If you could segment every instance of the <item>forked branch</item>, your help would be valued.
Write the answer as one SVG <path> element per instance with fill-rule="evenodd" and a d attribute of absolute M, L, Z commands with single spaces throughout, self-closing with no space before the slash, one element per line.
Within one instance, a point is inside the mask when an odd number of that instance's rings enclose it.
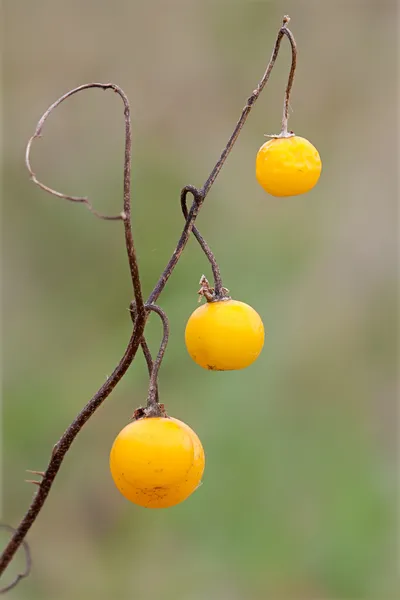
<path fill-rule="evenodd" d="M 74 202 L 85 204 L 96 216 L 108 220 L 122 220 L 124 224 L 126 246 L 135 301 L 135 314 L 133 331 L 124 354 L 114 371 L 65 431 L 55 446 L 30 507 L 18 526 L 0 558 L 0 575 L 3 573 L 24 540 L 30 528 L 39 515 L 66 454 L 75 438 L 87 421 L 110 394 L 130 366 L 141 344 L 144 351 L 152 381 L 151 385 L 152 403 L 157 389 L 157 371 L 166 341 L 168 331 L 165 319 L 163 343 L 154 366 L 148 347 L 143 336 L 145 326 L 149 311 L 163 311 L 154 305 L 163 290 L 182 254 L 192 230 L 212 265 L 216 290 L 222 290 L 222 283 L 218 267 L 209 247 L 195 227 L 195 221 L 207 195 L 221 170 L 241 131 L 253 106 L 267 83 L 276 60 L 283 36 L 287 36 L 292 46 L 292 64 L 285 95 L 284 116 L 286 127 L 290 93 L 296 64 L 296 46 L 293 36 L 287 27 L 290 18 L 285 17 L 277 36 L 271 57 L 263 77 L 248 99 L 234 130 L 204 185 L 199 189 L 192 186 L 184 186 L 181 195 L 182 208 L 186 220 L 181 236 L 175 249 L 146 303 L 143 300 L 136 255 L 131 226 L 131 130 L 129 102 L 123 91 L 114 84 L 89 83 L 72 90 L 60 98 L 48 109 L 39 122 L 34 135 L 28 142 L 26 163 L 32 179 L 39 187 L 55 196 Z M 33 141 L 40 136 L 44 123 L 48 117 L 59 104 L 74 94 L 90 88 L 111 89 L 122 98 L 124 105 L 125 128 L 124 185 L 124 195 L 123 210 L 119 215 L 113 216 L 102 215 L 96 211 L 86 197 L 68 196 L 50 188 L 39 181 L 31 168 L 30 159 L 30 152 Z M 189 211 L 186 207 L 186 196 L 189 191 L 194 198 Z"/>

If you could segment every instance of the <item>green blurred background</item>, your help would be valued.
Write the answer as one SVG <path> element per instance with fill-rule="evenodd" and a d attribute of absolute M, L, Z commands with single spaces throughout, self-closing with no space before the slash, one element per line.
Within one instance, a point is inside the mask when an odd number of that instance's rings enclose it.
<path fill-rule="evenodd" d="M 108 453 L 115 436 L 146 397 L 147 376 L 142 355 L 78 437 L 64 463 L 44 509 L 28 536 L 35 562 L 32 574 L 9 597 L 25 600 L 265 600 L 389 599 L 398 597 L 396 394 L 397 125 L 396 4 L 395 0 L 176 1 L 10 0 L 3 2 L 4 53 L 3 218 L 3 520 L 16 525 L 32 499 L 33 487 L 24 483 L 25 469 L 44 469 L 55 441 L 120 360 L 131 332 L 128 308 L 131 292 L 121 224 L 98 221 L 83 207 L 58 200 L 33 187 L 24 166 L 24 147 L 43 111 L 66 90 L 88 81 L 117 82 L 131 98 L 133 116 L 133 223 L 145 293 L 150 292 L 174 247 L 183 224 L 178 197 L 183 184 L 202 185 L 225 144 L 247 99 L 266 67 L 282 16 L 288 12 L 300 53 L 291 103 L 290 127 L 316 144 L 324 164 L 318 187 L 305 196 L 277 199 L 266 195 L 254 179 L 255 155 L 266 133 L 279 132 L 283 92 L 291 59 L 286 39 L 275 69 L 206 203 L 197 223 L 217 255 L 226 284 L 235 298 L 248 302 L 261 314 L 268 334 L 260 360 L 243 372 L 207 373 L 189 360 L 183 341 L 185 322 L 197 305 L 198 280 L 210 268 L 193 239 L 160 300 L 171 321 L 171 342 L 159 377 L 162 399 L 171 414 L 191 424 L 203 442 L 208 457 L 203 485 L 188 501 L 172 509 L 151 512 L 131 505 L 116 491 L 108 470 Z M 33 152 L 32 165 L 42 181 L 69 194 L 88 195 L 99 210 L 116 213 L 122 205 L 123 118 L 120 101 L 111 93 L 92 90 L 71 99 L 52 116 Z M 154 352 L 162 331 L 153 315 L 146 331 Z M 23 563 L 16 560 L 7 578 Z"/>

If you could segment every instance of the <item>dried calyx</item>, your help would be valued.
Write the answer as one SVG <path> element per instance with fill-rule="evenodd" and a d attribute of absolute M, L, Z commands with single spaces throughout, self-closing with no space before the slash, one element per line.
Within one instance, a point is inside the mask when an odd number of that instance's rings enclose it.
<path fill-rule="evenodd" d="M 168 416 L 166 412 L 164 404 L 160 403 L 153 403 L 145 407 L 140 407 L 135 410 L 132 416 L 131 421 L 135 421 L 144 418 L 156 417 L 160 417 L 167 418 Z"/>
<path fill-rule="evenodd" d="M 229 291 L 227 288 L 223 287 L 221 289 L 221 293 L 217 294 L 214 287 L 211 287 L 205 275 L 202 275 L 199 282 L 201 287 L 198 292 L 199 296 L 199 303 L 202 297 L 206 298 L 207 302 L 216 302 L 230 300 Z"/>
<path fill-rule="evenodd" d="M 281 131 L 281 133 L 279 134 L 264 134 L 264 137 L 275 139 L 286 138 L 290 137 L 294 137 L 296 134 L 295 135 L 294 131 Z"/>

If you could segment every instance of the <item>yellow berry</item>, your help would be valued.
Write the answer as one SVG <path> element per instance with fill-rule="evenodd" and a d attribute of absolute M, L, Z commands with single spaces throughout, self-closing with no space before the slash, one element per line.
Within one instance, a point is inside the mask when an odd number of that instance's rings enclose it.
<path fill-rule="evenodd" d="M 188 352 L 194 361 L 205 369 L 223 371 L 241 369 L 247 367 L 255 361 L 263 348 L 264 340 L 264 328 L 260 317 L 254 309 L 245 303 L 229 299 L 218 301 L 208 302 L 194 311 L 187 323 L 185 334 L 185 340 Z"/>
<path fill-rule="evenodd" d="M 304 193 L 312 189 L 316 184 L 320 176 L 322 166 L 319 154 L 315 147 L 307 139 L 297 136 L 272 138 L 265 143 L 258 152 L 256 160 L 256 178 L 263 189 L 272 195 L 280 197 L 287 196 L 292 196 Z"/>
<path fill-rule="evenodd" d="M 130 422 L 116 437 L 110 453 L 110 468 L 113 479 L 118 489 L 127 499 L 136 504 L 148 508 L 164 508 L 173 506 L 181 502 L 193 493 L 200 484 L 205 462 L 204 450 L 198 437 L 190 427 L 177 419 L 164 417 L 149 417 Z"/>

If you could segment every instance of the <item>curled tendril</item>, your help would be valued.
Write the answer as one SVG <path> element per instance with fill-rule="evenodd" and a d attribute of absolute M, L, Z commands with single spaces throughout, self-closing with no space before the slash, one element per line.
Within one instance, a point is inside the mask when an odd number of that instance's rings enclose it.
<path fill-rule="evenodd" d="M 129 106 L 127 98 L 122 90 L 114 84 L 91 83 L 82 85 L 66 93 L 51 105 L 42 116 L 38 123 L 34 134 L 29 140 L 26 149 L 25 160 L 26 166 L 29 172 L 32 181 L 43 190 L 52 195 L 72 202 L 85 204 L 90 211 L 98 218 L 106 220 L 124 220 L 124 212 L 117 215 L 105 215 L 95 210 L 86 196 L 74 196 L 62 193 L 44 184 L 38 179 L 31 166 L 31 148 L 34 141 L 42 137 L 42 130 L 45 123 L 52 112 L 63 102 L 73 95 L 90 88 L 100 88 L 104 90 L 111 89 L 121 96 L 125 106 Z"/>

